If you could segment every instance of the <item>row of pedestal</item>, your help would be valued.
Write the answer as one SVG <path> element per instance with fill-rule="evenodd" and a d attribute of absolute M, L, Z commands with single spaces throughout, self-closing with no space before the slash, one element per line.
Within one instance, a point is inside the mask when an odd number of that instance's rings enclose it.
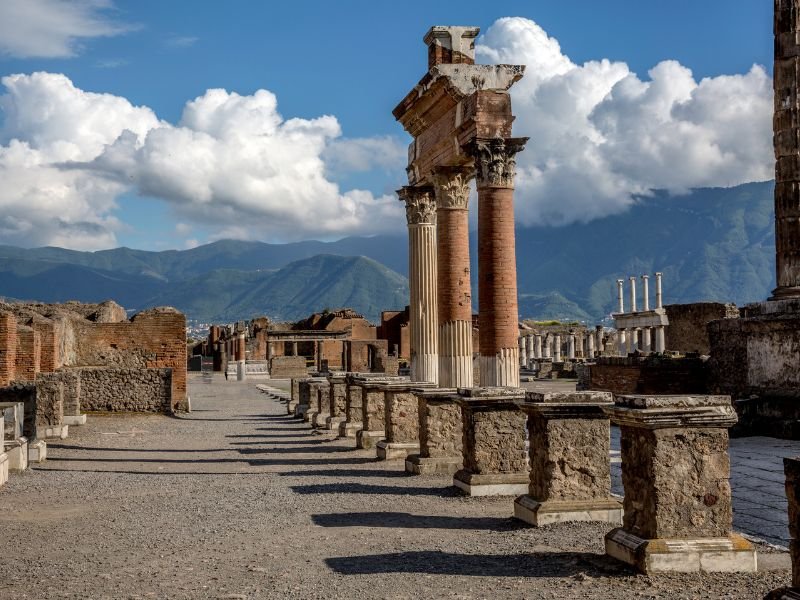
<path fill-rule="evenodd" d="M 728 429 L 737 419 L 727 396 L 624 396 L 614 400 L 609 392 L 536 393 L 517 388 L 446 389 L 397 378 L 358 374 L 341 375 L 294 380 L 289 410 L 315 426 L 337 431 L 343 437 L 355 437 L 357 448 L 375 449 L 378 460 L 404 459 L 407 473 L 452 475 L 454 485 L 471 496 L 515 496 L 514 516 L 536 527 L 566 521 L 604 521 L 618 526 L 605 537 L 606 553 L 646 572 L 691 571 L 756 571 L 756 554 L 752 545 L 731 531 L 732 513 L 729 480 Z M 620 425 L 624 500 L 612 496 L 610 470 L 610 422 Z"/>

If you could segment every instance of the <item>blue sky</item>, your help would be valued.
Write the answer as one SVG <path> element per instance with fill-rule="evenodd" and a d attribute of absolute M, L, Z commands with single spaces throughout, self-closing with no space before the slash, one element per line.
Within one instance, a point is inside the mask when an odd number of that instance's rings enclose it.
<path fill-rule="evenodd" d="M 390 111 L 424 73 L 426 57 L 421 38 L 431 24 L 477 24 L 485 32 L 501 17 L 516 16 L 527 20 L 502 24 L 482 42 L 499 56 L 529 64 L 524 86 L 514 98 L 520 132 L 542 142 L 521 167 L 518 216 L 523 223 L 556 225 L 624 210 L 636 195 L 661 186 L 678 193 L 692 186 L 741 184 L 734 173 L 761 180 L 769 170 L 767 108 L 769 82 L 751 67 L 762 64 L 770 77 L 772 54 L 772 4 L 763 0 L 642 2 L 629 0 L 561 2 L 403 2 L 326 1 L 308 2 L 97 0 L 64 4 L 55 0 L 0 0 L 0 76 L 41 72 L 65 75 L 77 92 L 64 92 L 56 80 L 20 81 L 1 107 L 0 146 L 10 154 L 13 140 L 26 143 L 37 156 L 0 161 L 0 185 L 16 189 L 31 185 L 26 194 L 0 196 L 8 216 L 0 225 L 0 243 L 31 245 L 50 243 L 90 249 L 120 244 L 151 249 L 183 247 L 227 236 L 276 241 L 304 238 L 328 239 L 403 226 L 383 223 L 399 215 L 387 195 L 404 183 L 402 152 L 408 141 Z M 140 144 L 155 125 L 152 116 L 139 115 L 134 126 L 124 117 L 97 134 L 104 144 L 75 142 L 79 149 L 65 154 L 55 141 L 67 122 L 88 118 L 93 100 L 78 102 L 85 92 L 109 94 L 136 107 L 147 107 L 156 119 L 178 126 L 186 104 L 215 87 L 247 97 L 264 88 L 275 95 L 282 119 L 334 116 L 340 131 L 329 122 L 308 141 L 308 155 L 299 153 L 295 161 L 324 162 L 324 172 L 289 173 L 289 166 L 274 165 L 288 176 L 282 181 L 256 181 L 239 195 L 236 182 L 260 177 L 257 172 L 220 163 L 231 154 L 231 145 L 209 147 L 207 158 L 216 175 L 199 191 L 180 179 L 180 164 L 166 175 L 134 155 L 99 156 L 126 129 L 139 127 Z M 547 94 L 575 99 L 575 81 L 599 91 L 596 103 L 570 127 L 571 115 L 555 114 L 542 103 Z M 660 118 L 661 128 L 642 130 L 642 136 L 662 144 L 656 154 L 633 165 L 626 156 L 637 153 L 636 142 L 621 135 L 620 121 L 638 113 L 644 128 Z M 13 207 L 53 206 L 49 193 L 79 205 L 89 189 L 99 197 L 76 212 L 64 209 L 55 225 L 44 227 Z M 313 202 L 330 194 L 326 207 L 339 203 L 354 210 L 345 223 L 315 227 L 308 224 L 319 213 Z M 613 87 L 625 76 L 646 86 L 659 81 L 667 91 L 657 101 L 646 101 L 644 92 Z M 568 158 L 583 149 L 581 139 L 599 137 L 591 163 L 605 165 L 596 174 Z M 35 124 L 40 115 L 24 115 L 24 106 L 42 100 L 64 119 L 49 119 L 46 133 Z M 536 65 L 556 40 L 571 66 Z M 32 159 L 42 171 L 37 182 L 52 176 L 57 193 L 27 183 Z M 708 112 L 715 103 L 741 106 L 723 122 L 713 124 Z M 610 76 L 582 68 L 587 60 L 627 66 Z M 67 10 L 60 24 L 43 27 L 37 11 Z M 291 176 L 316 181 L 309 190 L 289 190 Z M 674 162 L 682 147 L 695 156 L 696 167 Z M 740 139 L 730 139 L 730 122 L 744 122 Z M 583 175 L 568 188 L 557 183 L 574 171 Z M 551 199 L 560 194 L 578 199 L 565 208 Z M 671 115 L 656 114 L 663 98 L 669 97 Z M 64 163 L 91 165 L 78 176 L 74 166 L 66 172 Z M 655 78 L 647 73 L 662 61 L 670 61 Z M 755 155 L 732 149 L 740 145 L 756 146 Z M 702 78 L 715 78 L 717 85 L 701 85 Z M 22 41 L 14 33 L 32 28 Z M 521 49 L 519 40 L 536 40 Z M 74 99 L 77 113 L 65 108 Z M 543 122 L 564 124 L 540 129 Z M 678 139 L 669 130 L 687 131 Z M 536 73 L 548 75 L 539 86 Z M 210 99 L 204 110 L 217 110 Z M 236 127 L 248 121 L 236 116 Z"/>

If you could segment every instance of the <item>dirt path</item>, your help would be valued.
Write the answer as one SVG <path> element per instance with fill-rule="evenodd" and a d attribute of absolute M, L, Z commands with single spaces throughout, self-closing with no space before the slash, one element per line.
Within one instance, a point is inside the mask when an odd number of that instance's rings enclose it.
<path fill-rule="evenodd" d="M 181 420 L 158 416 L 91 416 L 87 426 L 73 429 L 69 439 L 50 445 L 48 462 L 25 474 L 14 476 L 0 493 L 0 598 L 394 598 L 760 598 L 771 589 L 788 582 L 788 572 L 761 573 L 755 576 L 678 576 L 651 578 L 635 575 L 602 555 L 602 538 L 609 527 L 597 524 L 563 525 L 535 531 L 511 519 L 510 499 L 469 499 L 458 496 L 445 478 L 404 476 L 402 462 L 378 463 L 370 451 L 355 451 L 353 442 L 319 435 L 285 415 L 285 407 L 259 393 L 252 384 L 225 383 L 220 377 L 207 385 L 198 377 L 189 381 L 194 412 Z"/>

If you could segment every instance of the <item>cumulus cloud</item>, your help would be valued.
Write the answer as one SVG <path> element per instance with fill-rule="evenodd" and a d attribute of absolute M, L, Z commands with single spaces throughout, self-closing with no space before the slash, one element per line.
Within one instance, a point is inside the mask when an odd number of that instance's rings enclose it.
<path fill-rule="evenodd" d="M 518 159 L 517 204 L 518 219 L 525 224 L 562 224 L 589 220 L 622 211 L 639 197 L 659 188 L 678 194 L 694 187 L 727 186 L 773 178 L 771 127 L 772 107 L 772 82 L 762 66 L 754 65 L 748 73 L 696 80 L 689 69 L 672 60 L 653 66 L 645 80 L 631 72 L 627 64 L 604 59 L 576 65 L 564 54 L 558 42 L 534 22 L 523 18 L 501 18 L 488 29 L 475 50 L 484 62 L 527 65 L 525 77 L 512 88 L 515 115 L 515 134 L 532 138 Z"/>
<path fill-rule="evenodd" d="M 161 121 L 150 108 L 132 106 L 125 98 L 79 90 L 66 76 L 44 73 L 3 77 L 7 93 L 0 97 L 0 107 L 5 117 L 0 136 L 0 207 L 4 216 L 0 223 L 0 238 L 4 243 L 61 245 L 76 248 L 100 248 L 114 245 L 119 224 L 114 218 L 115 198 L 126 191 L 166 200 L 183 224 L 201 224 L 212 230 L 211 239 L 225 238 L 293 240 L 310 237 L 332 237 L 388 228 L 402 219 L 398 201 L 388 196 L 374 197 L 370 192 L 356 189 L 344 191 L 327 178 L 323 155 L 342 133 L 338 121 L 333 115 L 310 119 L 284 119 L 278 111 L 275 95 L 262 89 L 247 97 L 216 88 L 187 103 L 178 124 Z"/>
<path fill-rule="evenodd" d="M 0 54 L 23 58 L 65 58 L 74 56 L 79 53 L 81 40 L 99 37 L 115 36 L 131 30 L 133 26 L 115 22 L 106 16 L 109 9 L 114 8 L 109 0 L 3 0 L 0 4 Z"/>
<path fill-rule="evenodd" d="M 368 171 L 378 168 L 402 173 L 407 161 L 407 146 L 394 136 L 377 136 L 370 138 L 338 139 L 331 142 L 326 149 L 323 157 L 328 167 L 331 172 L 339 171 L 358 172 Z"/>

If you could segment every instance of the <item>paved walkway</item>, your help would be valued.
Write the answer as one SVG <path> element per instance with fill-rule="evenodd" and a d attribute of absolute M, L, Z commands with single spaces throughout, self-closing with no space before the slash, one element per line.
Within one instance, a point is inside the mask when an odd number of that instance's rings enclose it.
<path fill-rule="evenodd" d="M 285 406 L 259 393 L 254 385 L 191 376 L 190 383 L 194 412 L 182 418 L 138 415 L 91 416 L 88 425 L 74 429 L 68 439 L 51 443 L 47 462 L 13 478 L 0 489 L 0 595 L 1 599 L 244 598 L 397 598 L 593 598 L 629 600 L 644 598 L 762 598 L 766 592 L 790 581 L 787 569 L 748 575 L 681 575 L 647 578 L 604 556 L 602 539 L 610 526 L 590 523 L 562 524 L 535 530 L 513 519 L 510 498 L 462 498 L 444 477 L 408 477 L 401 461 L 377 462 L 373 451 L 355 450 L 353 442 L 314 432 L 285 414 Z"/>

